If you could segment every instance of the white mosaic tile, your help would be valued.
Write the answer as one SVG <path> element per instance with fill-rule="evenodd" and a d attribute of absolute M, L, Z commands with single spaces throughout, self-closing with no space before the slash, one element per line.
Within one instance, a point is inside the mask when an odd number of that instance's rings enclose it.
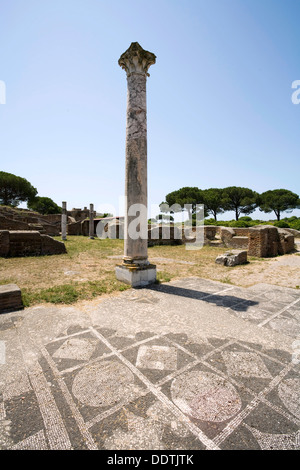
<path fill-rule="evenodd" d="M 153 369 L 162 370 L 177 370 L 177 351 L 175 347 L 163 346 L 149 345 L 143 345 L 139 347 L 136 363 L 136 367 L 141 368 Z"/>

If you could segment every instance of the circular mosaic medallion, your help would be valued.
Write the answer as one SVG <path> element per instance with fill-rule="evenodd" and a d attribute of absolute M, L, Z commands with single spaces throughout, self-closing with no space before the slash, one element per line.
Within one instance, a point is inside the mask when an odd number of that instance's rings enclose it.
<path fill-rule="evenodd" d="M 193 371 L 184 374 L 173 380 L 171 387 L 171 393 L 173 402 L 185 413 L 194 418 L 205 421 L 220 422 L 227 420 L 236 414 L 241 409 L 241 400 L 234 386 L 220 376 L 212 373 L 197 371 Z"/>
<path fill-rule="evenodd" d="M 76 376 L 73 383 L 72 390 L 75 397 L 83 404 L 96 407 L 101 406 L 112 406 L 131 393 L 134 380 L 134 376 L 128 368 L 116 361 L 105 361 L 100 363 L 84 367 Z"/>

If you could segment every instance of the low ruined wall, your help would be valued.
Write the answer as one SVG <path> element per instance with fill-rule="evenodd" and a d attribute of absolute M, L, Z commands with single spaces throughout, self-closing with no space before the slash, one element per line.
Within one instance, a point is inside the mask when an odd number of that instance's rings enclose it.
<path fill-rule="evenodd" d="M 234 236 L 235 236 L 235 232 L 233 228 L 229 227 L 221 227 L 220 233 L 220 237 L 224 244 L 229 247 L 231 246 L 231 241 Z"/>
<path fill-rule="evenodd" d="M 10 246 L 9 231 L 3 230 L 1 230 L 0 233 L 0 257 L 7 257 L 8 255 Z"/>
<path fill-rule="evenodd" d="M 260 226 L 251 228 L 249 232 L 249 236 L 248 255 L 252 256 L 261 257 L 270 257 L 289 253 L 294 250 L 294 236 L 288 232 L 283 229 L 279 229 L 273 226 Z"/>
<path fill-rule="evenodd" d="M 148 229 L 148 246 L 163 245 L 178 245 L 183 243 L 181 229 L 177 228 L 179 227 L 162 225 L 163 226 L 155 226 Z"/>
<path fill-rule="evenodd" d="M 294 235 L 284 229 L 281 229 L 271 225 L 265 225 L 263 226 L 258 226 L 246 228 L 226 227 L 221 227 L 220 237 L 223 242 L 228 248 L 241 249 L 248 249 L 248 256 L 263 257 L 271 257 L 292 252 L 294 249 Z"/>
<path fill-rule="evenodd" d="M 23 230 L 35 231 L 37 230 L 43 233 L 53 236 L 58 236 L 60 233 L 60 225 L 61 215 L 55 215 L 50 217 L 54 217 L 53 222 L 52 219 L 47 216 L 31 215 L 31 213 L 22 215 L 17 214 L 16 212 L 2 209 L 2 213 L 0 215 L 0 230 Z M 56 221 L 59 216 L 59 222 Z"/>
<path fill-rule="evenodd" d="M 250 227 L 234 227 L 233 229 L 236 237 L 237 236 L 244 236 L 248 237 L 249 235 L 249 231 Z"/>
<path fill-rule="evenodd" d="M 46 214 L 42 216 L 42 219 L 49 223 L 54 224 L 59 224 L 61 223 L 61 219 L 62 215 L 60 214 Z"/>
<path fill-rule="evenodd" d="M 82 221 L 77 221 L 79 222 L 71 223 L 67 224 L 67 231 L 68 235 L 82 235 L 81 222 Z"/>
<path fill-rule="evenodd" d="M 6 217 L 2 215 L 0 215 L 0 230 L 30 230 L 28 223 Z"/>
<path fill-rule="evenodd" d="M 40 232 L 36 231 L 9 231 L 9 252 L 8 257 L 30 256 L 37 256 L 41 254 L 41 236 Z"/>
<path fill-rule="evenodd" d="M 278 228 L 278 232 L 280 240 L 280 247 L 281 253 L 278 254 L 284 254 L 289 253 L 294 250 L 295 246 L 295 244 L 294 235 L 288 231 L 284 229 Z"/>
<path fill-rule="evenodd" d="M 58 241 L 47 235 L 42 234 L 38 231 L 0 231 L 0 256 L 5 257 L 14 257 L 35 256 L 59 254 L 67 253 L 66 248 L 63 242 Z"/>
<path fill-rule="evenodd" d="M 0 313 L 9 312 L 17 310 L 23 309 L 23 305 L 21 291 L 17 285 L 13 284 L 0 285 Z"/>

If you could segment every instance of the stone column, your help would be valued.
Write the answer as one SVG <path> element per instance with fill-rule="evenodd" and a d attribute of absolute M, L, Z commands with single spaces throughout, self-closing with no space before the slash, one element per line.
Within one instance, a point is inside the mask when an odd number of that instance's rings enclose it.
<path fill-rule="evenodd" d="M 94 239 L 94 208 L 93 204 L 90 204 L 89 217 L 89 237 L 90 239 Z"/>
<path fill-rule="evenodd" d="M 66 202 L 62 202 L 62 209 L 61 226 L 61 232 L 62 240 L 66 240 L 67 238 L 67 204 Z"/>
<path fill-rule="evenodd" d="M 127 72 L 127 111 L 126 144 L 125 187 L 125 216 L 124 239 L 124 253 L 123 264 L 115 269 L 117 278 L 133 286 L 146 285 L 156 280 L 156 267 L 149 264 L 148 255 L 147 173 L 147 120 L 146 97 L 146 83 L 149 67 L 155 63 L 156 58 L 154 54 L 143 49 L 137 42 L 133 42 L 127 51 L 122 54 L 118 62 L 121 67 Z"/>

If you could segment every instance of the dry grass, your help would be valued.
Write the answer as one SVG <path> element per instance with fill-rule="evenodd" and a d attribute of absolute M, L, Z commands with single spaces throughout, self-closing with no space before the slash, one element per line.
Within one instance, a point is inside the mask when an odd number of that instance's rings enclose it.
<path fill-rule="evenodd" d="M 120 262 L 123 252 L 123 240 L 96 239 L 91 240 L 87 237 L 72 236 L 65 242 L 68 254 L 39 257 L 12 258 L 8 259 L 0 258 L 0 284 L 15 283 L 21 288 L 24 302 L 27 306 L 42 302 L 65 303 L 71 303 L 81 300 L 89 300 L 104 294 L 109 294 L 128 288 L 127 286 L 116 280 L 114 272 L 116 264 Z M 157 246 L 149 248 L 149 260 L 157 265 L 158 278 L 159 282 L 167 282 L 173 279 L 194 276 L 215 280 L 232 284 L 245 286 L 264 281 L 262 279 L 268 263 L 273 260 L 251 259 L 249 264 L 230 268 L 216 264 L 215 260 L 218 255 L 224 252 L 224 248 L 206 246 L 199 250 L 187 250 L 184 244 L 179 246 Z M 290 269 L 286 276 L 292 284 L 290 287 L 296 287 L 297 282 L 291 278 Z M 275 282 L 284 285 L 285 280 L 277 282 L 277 278 L 273 276 Z"/>

